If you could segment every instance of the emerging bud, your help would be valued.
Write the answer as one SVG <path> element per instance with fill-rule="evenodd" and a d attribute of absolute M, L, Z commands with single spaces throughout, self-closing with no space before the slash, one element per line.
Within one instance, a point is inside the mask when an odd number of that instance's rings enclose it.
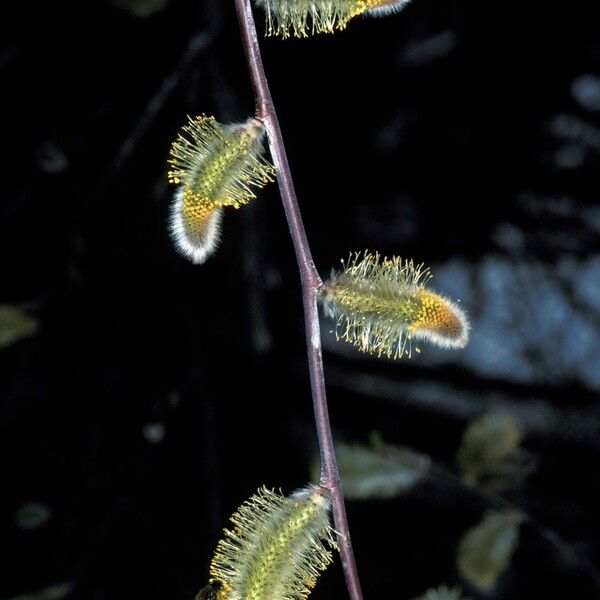
<path fill-rule="evenodd" d="M 222 125 L 213 118 L 203 115 L 189 121 L 171 147 L 169 163 L 173 169 L 168 172 L 169 182 L 180 186 L 175 194 L 171 209 L 170 223 L 172 236 L 178 250 L 196 264 L 202 263 L 215 249 L 218 242 L 222 207 L 227 206 L 238 208 L 256 197 L 252 188 L 261 188 L 274 179 L 275 169 L 264 158 L 262 140 L 264 129 L 259 121 L 252 119 L 242 124 Z"/>
<path fill-rule="evenodd" d="M 291 35 L 298 37 L 307 37 L 316 33 L 334 33 L 335 29 L 343 30 L 351 19 L 361 14 L 372 15 L 386 15 L 401 10 L 410 0 L 254 0 L 265 9 L 267 14 L 267 36 L 280 35 L 285 39 Z"/>
<path fill-rule="evenodd" d="M 330 499 L 327 491 L 317 486 L 309 486 L 287 497 L 269 490 L 263 487 L 239 508 L 230 519 L 234 526 L 233 530 L 225 530 L 225 537 L 219 542 L 210 567 L 212 587 L 205 588 L 206 592 L 214 591 L 214 597 L 218 600 L 300 600 L 307 598 L 319 575 L 333 560 L 329 548 L 336 548 L 329 522 Z"/>
<path fill-rule="evenodd" d="M 339 272 L 334 272 L 321 291 L 321 298 L 327 316 L 337 319 L 336 336 L 352 344 L 364 352 L 391 358 L 400 358 L 405 354 L 411 355 L 411 339 L 423 339 L 445 348 L 462 348 L 467 344 L 469 336 L 469 325 L 466 315 L 456 304 L 444 297 L 426 289 L 425 285 L 431 277 L 428 269 L 397 257 L 389 259 L 365 252 L 364 254 L 356 253 L 346 264 L 342 261 L 343 269 Z"/>

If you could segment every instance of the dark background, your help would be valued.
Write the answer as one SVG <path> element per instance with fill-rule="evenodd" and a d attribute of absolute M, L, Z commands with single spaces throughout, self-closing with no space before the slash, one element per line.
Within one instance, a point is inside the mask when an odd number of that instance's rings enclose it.
<path fill-rule="evenodd" d="M 3 600 L 66 581 L 61 597 L 100 599 L 190 599 L 206 581 L 209 559 L 229 514 L 261 484 L 289 491 L 305 483 L 316 444 L 306 366 L 298 275 L 275 185 L 263 191 L 253 205 L 226 214 L 220 250 L 203 266 L 196 268 L 175 253 L 165 226 L 171 193 L 165 177 L 169 145 L 188 114 L 212 113 L 222 122 L 246 120 L 254 108 L 231 0 L 172 1 L 147 18 L 135 15 L 130 2 L 17 3 L 0 18 L 3 181 L 0 204 L 0 303 L 22 306 L 40 322 L 37 334 L 0 352 L 0 596 Z M 414 0 L 401 14 L 384 19 L 357 19 L 342 33 L 300 41 L 262 40 L 262 47 L 317 268 L 325 276 L 351 251 L 367 248 L 414 258 L 433 267 L 433 288 L 460 300 L 473 320 L 472 342 L 465 351 L 447 352 L 424 346 L 419 357 L 395 363 L 367 358 L 336 341 L 324 324 L 325 361 L 331 414 L 337 439 L 365 442 L 370 431 L 378 430 L 386 441 L 415 447 L 450 469 L 467 420 L 491 407 L 510 411 L 525 431 L 525 446 L 536 459 L 536 472 L 509 498 L 565 541 L 562 550 L 526 525 L 511 567 L 491 598 L 600 598 L 598 525 L 600 434 L 600 279 L 598 173 L 600 150 L 600 38 L 592 2 L 546 3 Z M 461 584 L 453 565 L 457 539 L 489 506 L 470 491 L 432 479 L 412 493 L 392 501 L 349 504 L 349 517 L 366 598 L 410 598 L 439 583 Z M 345 597 L 338 564 L 321 579 L 313 598 Z M 42 523 L 27 527 L 17 515 L 33 501 L 48 511 Z M 263 14 L 256 10 L 259 31 L 263 32 Z"/>

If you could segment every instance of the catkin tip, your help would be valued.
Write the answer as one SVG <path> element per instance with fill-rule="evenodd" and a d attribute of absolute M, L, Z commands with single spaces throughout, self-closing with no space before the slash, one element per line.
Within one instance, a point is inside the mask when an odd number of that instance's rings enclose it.
<path fill-rule="evenodd" d="M 198 205 L 188 198 L 185 193 L 185 189 L 182 185 L 175 193 L 171 206 L 169 223 L 170 233 L 176 248 L 180 253 L 195 264 L 203 264 L 209 256 L 215 252 L 220 236 L 220 228 L 223 210 L 221 207 L 213 208 Z"/>
<path fill-rule="evenodd" d="M 382 17 L 399 12 L 411 1 L 409 0 L 381 0 L 374 6 L 366 10 L 364 15 L 371 16 Z"/>
<path fill-rule="evenodd" d="M 412 338 L 426 340 L 442 348 L 451 349 L 460 349 L 465 347 L 469 341 L 470 331 L 470 324 L 466 313 L 454 302 L 443 296 L 427 290 L 422 290 L 419 295 L 422 306 L 422 311 L 420 316 L 411 328 Z"/>

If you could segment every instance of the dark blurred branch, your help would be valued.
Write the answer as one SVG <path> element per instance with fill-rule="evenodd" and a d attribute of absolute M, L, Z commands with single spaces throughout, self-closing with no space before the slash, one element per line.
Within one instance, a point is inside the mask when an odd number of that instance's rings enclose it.
<path fill-rule="evenodd" d="M 171 94 L 176 88 L 182 74 L 198 54 L 207 48 L 214 37 L 203 31 L 194 35 L 189 41 L 176 67 L 169 72 L 154 95 L 148 102 L 145 109 L 132 131 L 125 139 L 114 161 L 115 170 L 119 170 L 127 161 L 139 143 L 143 135 L 150 126 Z"/>
<path fill-rule="evenodd" d="M 5 49 L 0 53 L 0 70 L 10 65 L 14 61 L 18 54 L 16 46 L 12 46 Z"/>
<path fill-rule="evenodd" d="M 447 380 L 437 383 L 430 377 L 426 379 L 405 377 L 402 381 L 360 369 L 356 362 L 350 367 L 329 366 L 328 377 L 330 386 L 369 398 L 375 398 L 407 408 L 415 407 L 433 414 L 450 415 L 463 421 L 492 408 L 504 410 L 514 416 L 527 433 L 541 437 L 559 439 L 590 448 L 598 448 L 600 444 L 600 422 L 598 410 L 595 406 L 580 409 L 570 406 L 568 410 L 562 410 L 540 396 L 540 390 L 523 386 L 493 389 L 489 380 L 480 382 L 482 389 L 469 390 L 465 384 L 455 390 Z"/>

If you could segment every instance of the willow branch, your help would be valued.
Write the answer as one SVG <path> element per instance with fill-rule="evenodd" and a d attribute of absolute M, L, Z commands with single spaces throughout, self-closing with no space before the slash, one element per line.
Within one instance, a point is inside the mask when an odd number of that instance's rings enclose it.
<path fill-rule="evenodd" d="M 334 449 L 327 404 L 324 377 L 317 300 L 322 281 L 314 265 L 295 192 L 281 131 L 261 57 L 256 30 L 249 0 L 235 0 L 245 52 L 254 90 L 257 110 L 256 117 L 264 123 L 274 164 L 277 171 L 277 178 L 283 205 L 300 272 L 307 344 L 307 349 L 312 395 L 321 461 L 321 471 L 320 484 L 332 493 L 332 510 L 348 592 L 352 600 L 362 600 L 362 593 L 354 557 Z"/>

